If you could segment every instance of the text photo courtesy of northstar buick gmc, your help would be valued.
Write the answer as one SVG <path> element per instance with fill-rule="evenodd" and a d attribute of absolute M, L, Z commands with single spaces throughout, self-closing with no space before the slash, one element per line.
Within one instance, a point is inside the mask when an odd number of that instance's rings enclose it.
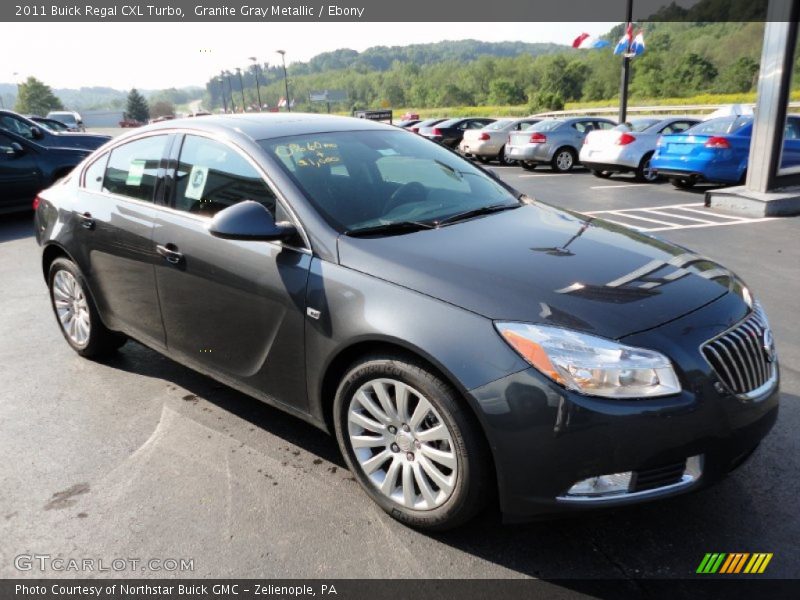
<path fill-rule="evenodd" d="M 754 451 L 778 417 L 779 368 L 769 325 L 753 291 L 729 269 L 684 248 L 632 230 L 532 200 L 446 148 L 398 128 L 366 120 L 316 115 L 265 114 L 168 121 L 129 132 L 92 154 L 69 177 L 40 194 L 34 222 L 55 319 L 67 343 L 80 355 L 94 359 L 117 350 L 130 338 L 335 435 L 346 462 L 367 495 L 393 517 L 413 527 L 432 530 L 454 527 L 476 515 L 495 491 L 506 519 L 515 520 L 653 500 L 700 489 L 725 477 Z M 551 250 L 573 238 L 568 259 Z"/>

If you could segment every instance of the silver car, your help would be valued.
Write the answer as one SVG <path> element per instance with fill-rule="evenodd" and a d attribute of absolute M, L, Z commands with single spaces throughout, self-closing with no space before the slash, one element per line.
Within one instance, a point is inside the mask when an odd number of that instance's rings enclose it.
<path fill-rule="evenodd" d="M 483 162 L 495 159 L 504 164 L 515 164 L 515 160 L 508 157 L 505 152 L 506 144 L 510 133 L 524 130 L 542 120 L 541 118 L 514 118 L 500 119 L 481 129 L 466 131 L 459 147 L 459 153 L 469 157 L 474 157 Z"/>
<path fill-rule="evenodd" d="M 638 117 L 616 127 L 610 131 L 593 131 L 587 135 L 579 155 L 580 162 L 592 171 L 596 177 L 607 178 L 614 173 L 633 172 L 637 181 L 653 182 L 659 177 L 650 167 L 650 160 L 655 150 L 658 137 L 663 134 L 680 133 L 700 122 L 700 118 L 685 116 L 672 116 L 667 118 L 655 117 Z"/>
<path fill-rule="evenodd" d="M 85 132 L 86 129 L 81 116 L 79 113 L 72 111 L 52 111 L 47 114 L 46 118 L 55 120 L 60 122 L 67 126 L 69 132 Z"/>
<path fill-rule="evenodd" d="M 582 146 L 584 137 L 592 130 L 611 130 L 617 124 L 610 119 L 599 117 L 571 117 L 563 118 L 545 119 L 523 131 L 510 133 L 506 148 L 506 153 L 510 159 L 519 161 L 524 168 L 531 170 L 540 164 L 549 164 L 555 172 L 570 172 L 578 162 L 579 150 Z"/>

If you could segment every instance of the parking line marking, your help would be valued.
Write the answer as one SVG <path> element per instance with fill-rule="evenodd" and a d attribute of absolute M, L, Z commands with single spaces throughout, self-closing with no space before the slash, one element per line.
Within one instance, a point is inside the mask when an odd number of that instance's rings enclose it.
<path fill-rule="evenodd" d="M 624 209 L 617 209 L 613 211 L 596 211 L 584 213 L 585 214 L 593 214 L 599 212 L 601 213 L 606 212 L 618 212 L 620 213 L 630 211 L 655 210 L 675 208 L 686 207 L 691 207 L 706 206 L 702 201 L 698 203 L 693 203 L 670 205 L 665 205 L 649 207 L 644 207 Z"/>
<path fill-rule="evenodd" d="M 526 174 L 518 175 L 519 178 L 530 178 L 545 177 L 552 176 L 563 177 L 563 173 L 543 173 L 541 174 Z"/>
<path fill-rule="evenodd" d="M 622 184 L 614 185 L 596 186 L 592 186 L 589 188 L 595 190 L 604 189 L 622 188 L 633 187 L 641 187 L 641 184 L 636 183 L 632 184 Z"/>
<path fill-rule="evenodd" d="M 736 222 L 723 222 L 713 223 L 708 225 L 702 224 L 677 226 L 673 227 L 647 229 L 644 231 L 654 232 L 670 230 L 687 229 L 708 227 L 725 226 L 739 225 L 757 223 L 775 220 L 778 217 L 767 217 L 763 218 L 759 218 L 755 219 L 743 220 Z"/>
<path fill-rule="evenodd" d="M 710 214 L 706 211 L 703 211 L 691 208 L 676 206 L 676 210 L 687 211 L 705 215 Z M 729 219 L 731 220 L 738 221 L 742 220 L 742 217 L 739 217 L 714 213 L 713 216 L 719 218 Z"/>
<path fill-rule="evenodd" d="M 719 221 L 711 221 L 694 217 L 672 214 L 657 210 L 647 210 L 647 214 L 655 214 L 663 216 L 692 221 L 709 224 L 714 223 Z"/>
<path fill-rule="evenodd" d="M 632 214 L 621 214 L 616 211 L 607 211 L 608 214 L 612 214 L 618 217 L 635 219 L 657 223 L 663 225 L 673 226 L 676 225 L 675 223 L 668 221 L 659 220 L 640 216 Z"/>

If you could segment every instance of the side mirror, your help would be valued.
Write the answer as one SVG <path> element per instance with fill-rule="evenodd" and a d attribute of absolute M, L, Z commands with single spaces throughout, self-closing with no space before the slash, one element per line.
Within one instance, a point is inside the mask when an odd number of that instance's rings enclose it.
<path fill-rule="evenodd" d="M 288 222 L 282 222 L 276 223 L 271 213 L 261 204 L 251 200 L 247 200 L 226 208 L 215 215 L 209 227 L 209 232 L 213 236 L 225 239 L 253 241 L 283 241 L 291 238 L 296 235 L 296 228 Z"/>
<path fill-rule="evenodd" d="M 43 138 L 44 137 L 44 133 L 42 131 L 39 127 L 31 127 L 30 131 L 33 138 L 34 139 L 39 140 Z"/>

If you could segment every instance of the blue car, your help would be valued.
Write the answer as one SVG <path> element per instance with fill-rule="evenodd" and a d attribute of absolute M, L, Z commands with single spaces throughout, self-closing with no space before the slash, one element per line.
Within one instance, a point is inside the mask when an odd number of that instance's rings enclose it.
<path fill-rule="evenodd" d="M 668 178 L 673 185 L 680 188 L 689 188 L 700 182 L 730 184 L 741 184 L 745 181 L 753 124 L 753 116 L 727 116 L 708 120 L 693 127 L 680 134 L 662 135 L 658 142 L 656 150 L 651 162 L 651 167 L 659 175 Z M 785 167 L 800 164 L 800 116 L 791 115 L 787 117 L 781 166 Z"/>

